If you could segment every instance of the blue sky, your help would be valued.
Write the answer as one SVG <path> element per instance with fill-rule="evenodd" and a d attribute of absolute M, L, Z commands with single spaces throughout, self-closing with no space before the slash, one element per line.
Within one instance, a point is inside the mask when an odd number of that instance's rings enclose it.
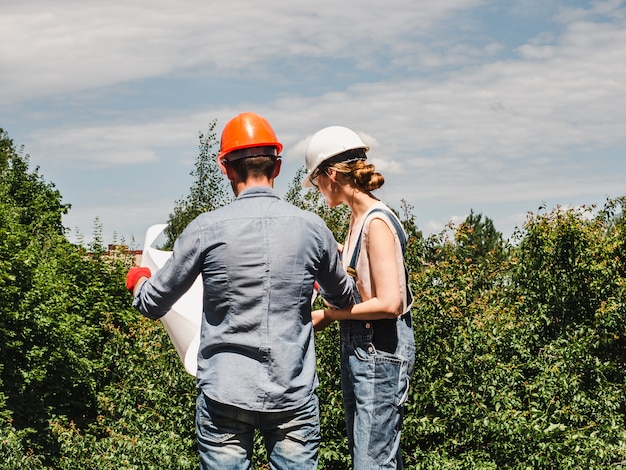
<path fill-rule="evenodd" d="M 0 20 L 0 125 L 27 154 L 46 180 L 54 183 L 72 209 L 64 221 L 74 238 L 77 231 L 90 241 L 96 216 L 102 224 L 105 243 L 122 240 L 141 248 L 147 226 L 165 222 L 175 203 L 189 192 L 193 163 L 198 153 L 198 135 L 216 118 L 218 134 L 230 117 L 248 110 L 267 116 L 285 147 L 283 170 L 275 187 L 283 195 L 303 160 L 308 137 L 329 124 L 352 127 L 371 147 L 369 158 L 385 176 L 386 182 L 376 195 L 398 210 L 403 198 L 411 204 L 420 230 L 428 234 L 463 220 L 472 210 L 492 219 L 506 239 L 537 208 L 602 204 L 609 198 L 626 195 L 626 1 L 594 1 L 521 0 L 514 2 L 482 0 L 295 1 L 277 0 L 116 0 L 79 2 L 72 0 L 4 0 Z"/>

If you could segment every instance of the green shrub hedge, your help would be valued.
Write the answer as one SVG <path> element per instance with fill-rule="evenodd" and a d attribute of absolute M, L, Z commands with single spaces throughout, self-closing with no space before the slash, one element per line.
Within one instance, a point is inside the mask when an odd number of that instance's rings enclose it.
<path fill-rule="evenodd" d="M 598 469 L 626 467 L 626 362 L 625 197 L 607 201 L 601 211 L 591 208 L 545 211 L 530 215 L 510 242 L 504 242 L 489 219 L 471 214 L 464 224 L 423 240 L 409 207 L 404 207 L 404 222 L 410 235 L 407 257 L 415 299 L 413 313 L 418 354 L 402 440 L 406 469 Z M 56 190 L 40 176 L 0 130 L 0 460 L 5 469 L 194 469 L 198 467 L 194 426 L 195 384 L 183 369 L 162 325 L 140 317 L 132 308 L 123 282 L 132 257 L 107 258 L 98 242 L 86 248 L 72 245 L 65 239 L 60 219 L 67 209 Z M 320 469 L 349 469 L 339 378 L 338 328 L 335 324 L 316 336 L 323 443 L 320 450 Z M 292 188 L 292 199 L 322 214 L 340 240 L 346 225 L 345 210 L 328 211 L 313 194 L 302 197 Z M 255 455 L 255 468 L 267 468 L 260 444 Z"/>

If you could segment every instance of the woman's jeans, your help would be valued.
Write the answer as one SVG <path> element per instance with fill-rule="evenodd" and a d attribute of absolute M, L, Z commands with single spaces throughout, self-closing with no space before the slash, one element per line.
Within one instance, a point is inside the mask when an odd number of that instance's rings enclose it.
<path fill-rule="evenodd" d="M 313 470 L 317 468 L 320 437 L 319 408 L 317 395 L 313 394 L 310 401 L 299 409 L 281 412 L 254 412 L 214 402 L 200 392 L 197 399 L 196 414 L 196 427 L 201 465 L 200 469 L 221 470 L 241 470 L 251 468 L 255 428 L 259 429 L 263 435 L 269 462 L 269 468 L 273 470 L 285 470 L 296 469 Z"/>
<path fill-rule="evenodd" d="M 415 358 L 415 344 L 410 312 L 397 319 L 369 321 L 347 320 L 341 322 L 341 364 L 342 386 L 349 446 L 354 470 L 387 469 L 402 469 L 400 442 L 404 405 L 408 397 L 409 381 L 413 370 Z"/>

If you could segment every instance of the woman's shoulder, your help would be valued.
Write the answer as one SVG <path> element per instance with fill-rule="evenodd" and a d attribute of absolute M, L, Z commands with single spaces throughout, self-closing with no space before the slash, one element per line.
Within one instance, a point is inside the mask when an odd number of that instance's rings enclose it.
<path fill-rule="evenodd" d="M 377 218 L 382 219 L 388 221 L 393 224 L 395 224 L 395 221 L 399 221 L 397 217 L 393 211 L 386 205 L 382 202 L 378 201 L 371 206 L 365 214 L 364 219 L 368 224 L 373 220 Z"/>
<path fill-rule="evenodd" d="M 381 202 L 377 202 L 369 208 L 364 218 L 364 222 L 363 231 L 367 234 L 373 221 L 378 219 L 385 223 L 389 228 L 393 234 L 397 236 L 400 241 L 406 238 L 405 232 L 401 222 L 396 214 L 387 206 Z"/>

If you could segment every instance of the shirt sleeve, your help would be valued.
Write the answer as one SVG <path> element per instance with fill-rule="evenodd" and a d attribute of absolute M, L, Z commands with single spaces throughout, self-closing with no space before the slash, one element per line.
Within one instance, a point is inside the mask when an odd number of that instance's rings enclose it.
<path fill-rule="evenodd" d="M 198 221 L 192 221 L 175 242 L 172 255 L 166 262 L 162 268 L 155 273 L 140 286 L 133 300 L 133 306 L 146 317 L 153 319 L 157 319 L 165 315 L 179 298 L 183 296 L 191 287 L 200 273 L 202 264 L 201 241 L 201 232 Z"/>
<path fill-rule="evenodd" d="M 325 300 L 333 307 L 343 309 L 355 304 L 356 302 L 356 286 L 354 280 L 346 272 L 341 262 L 337 243 L 329 229 L 325 229 L 324 240 L 324 254 L 319 272 L 318 273 L 317 282 L 320 288 L 320 293 Z"/>

